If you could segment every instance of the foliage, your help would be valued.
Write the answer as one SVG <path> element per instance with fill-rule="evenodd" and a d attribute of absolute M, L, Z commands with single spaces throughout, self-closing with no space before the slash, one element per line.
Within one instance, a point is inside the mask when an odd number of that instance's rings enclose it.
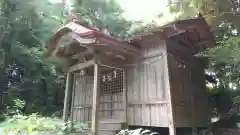
<path fill-rule="evenodd" d="M 228 39 L 224 41 L 219 41 L 217 47 L 210 49 L 209 48 L 208 55 L 210 58 L 211 62 L 210 69 L 215 71 L 216 74 L 225 82 L 230 82 L 235 84 L 233 85 L 239 85 L 239 80 L 240 58 L 240 53 L 239 55 L 240 47 L 240 38 L 237 36 L 231 36 L 233 37 L 228 37 Z"/>
<path fill-rule="evenodd" d="M 79 127 L 74 126 L 74 128 L 67 130 L 66 129 L 72 124 L 71 122 L 65 123 L 63 121 L 56 118 L 43 117 L 36 114 L 32 114 L 28 116 L 18 115 L 14 115 L 14 116 L 9 118 L 5 121 L 0 124 L 0 132 L 1 134 L 5 133 L 6 134 L 10 134 L 31 133 L 49 133 L 62 134 L 66 134 L 66 135 L 75 130 L 78 129 L 78 131 L 82 129 L 82 128 L 86 128 L 86 125 L 82 124 L 81 123 Z"/>
<path fill-rule="evenodd" d="M 217 89 L 219 94 L 221 93 L 222 97 L 218 106 L 219 107 L 224 108 L 225 112 L 231 111 L 231 114 L 239 114 L 239 104 L 237 100 L 239 96 L 239 88 L 240 84 L 239 79 L 240 73 L 239 75 L 240 59 L 239 53 L 240 51 L 240 38 L 237 36 L 231 36 L 226 39 L 219 42 L 218 41 L 218 46 L 214 48 L 208 50 L 208 54 L 210 61 L 210 63 L 209 70 L 214 71 L 216 76 L 220 78 L 221 84 L 225 87 L 216 86 Z M 228 94 L 225 93 L 229 90 Z M 230 98 L 229 100 L 225 100 L 223 99 L 227 99 Z M 223 90 L 219 89 L 221 88 L 225 90 Z M 228 105 L 227 109 L 226 105 Z M 228 103 L 231 102 L 232 104 Z"/>
<path fill-rule="evenodd" d="M 121 8 L 114 0 L 101 0 L 103 1 L 95 0 L 89 0 L 87 1 L 83 0 L 79 0 L 81 1 L 76 1 L 76 6 L 74 7 L 72 12 L 77 16 L 78 20 L 81 20 L 85 22 L 92 27 L 96 28 L 105 33 L 108 34 L 119 37 L 126 37 L 130 36 L 135 33 L 135 29 L 140 27 L 142 26 L 142 22 L 131 21 L 127 21 L 123 16 L 124 11 Z"/>
<path fill-rule="evenodd" d="M 55 63 L 52 62 L 45 57 L 46 50 L 44 44 L 45 40 L 51 35 L 62 22 L 59 22 L 59 20 L 53 19 L 55 17 L 46 9 L 50 9 L 53 11 L 57 9 L 57 7 L 49 4 L 46 0 L 40 2 L 35 0 L 31 1 L 6 0 L 2 0 L 0 4 L 1 16 L 0 14 L 1 30 L 2 34 L 0 40 L 1 59 L 0 78 L 0 93 L 7 91 L 10 103 L 11 100 L 19 97 L 24 99 L 26 102 L 25 112 L 29 113 L 34 112 L 37 110 L 42 110 L 38 112 L 44 112 L 43 107 L 48 108 L 52 108 L 49 113 L 55 112 L 54 108 L 59 109 L 59 108 L 53 106 L 59 106 L 59 96 L 63 92 L 64 76 L 62 72 Z M 65 17 L 58 15 L 64 20 Z M 44 9 L 47 12 L 43 12 Z M 38 108 L 33 108 L 34 106 Z"/>
<path fill-rule="evenodd" d="M 22 110 L 25 106 L 25 101 L 23 101 L 19 99 L 15 99 L 15 101 L 14 99 L 12 105 L 8 106 L 7 106 L 5 114 L 7 116 L 11 116 L 15 115 L 22 114 Z"/>
<path fill-rule="evenodd" d="M 182 19 L 191 18 L 197 14 L 200 13 L 204 16 L 208 23 L 212 25 L 213 27 L 214 28 L 223 22 L 228 23 L 230 23 L 233 27 L 238 29 L 240 28 L 239 21 L 240 12 L 239 8 L 240 2 L 237 0 L 169 0 L 170 10 L 174 13 L 178 13 L 178 19 Z"/>
<path fill-rule="evenodd" d="M 35 114 L 28 116 L 16 115 L 2 123 L 0 127 L 4 129 L 5 133 L 10 133 L 14 132 L 18 133 L 25 132 L 44 131 L 55 131 L 60 132 L 58 131 L 63 131 L 65 127 L 64 128 L 64 123 L 55 119 L 41 118 Z"/>
<path fill-rule="evenodd" d="M 55 117 L 45 117 L 38 115 L 35 113 L 25 116 L 21 111 L 24 107 L 25 106 L 25 102 L 19 99 L 13 100 L 12 106 L 8 106 L 8 107 L 5 114 L 5 118 L 3 122 L 1 122 L 0 127 L 0 134 L 10 134 L 31 133 L 45 133 L 50 132 L 56 134 L 62 134 L 64 133 L 65 135 L 70 134 L 70 132 L 76 131 L 80 132 L 87 128 L 87 124 L 69 122 L 65 123 L 61 120 Z"/>

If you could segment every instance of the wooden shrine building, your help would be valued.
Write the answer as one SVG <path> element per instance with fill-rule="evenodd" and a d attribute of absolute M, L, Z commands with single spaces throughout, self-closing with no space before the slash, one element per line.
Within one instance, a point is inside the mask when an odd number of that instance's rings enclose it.
<path fill-rule="evenodd" d="M 100 32 L 76 21 L 71 21 L 59 30 L 48 42 L 48 48 L 51 58 L 62 64 L 67 74 L 67 78 L 63 117 L 65 121 L 69 120 L 84 123 L 89 123 L 92 135 L 114 135 L 118 131 L 125 127 L 122 125 L 135 126 L 162 127 L 169 128 L 169 135 L 176 135 L 176 128 L 187 127 L 192 128 L 194 133 L 198 127 L 205 127 L 208 125 L 209 113 L 207 95 L 205 86 L 204 65 L 203 60 L 194 56 L 198 52 L 203 51 L 214 44 L 213 36 L 205 20 L 201 16 L 193 19 L 177 21 L 124 40 L 119 39 Z"/>

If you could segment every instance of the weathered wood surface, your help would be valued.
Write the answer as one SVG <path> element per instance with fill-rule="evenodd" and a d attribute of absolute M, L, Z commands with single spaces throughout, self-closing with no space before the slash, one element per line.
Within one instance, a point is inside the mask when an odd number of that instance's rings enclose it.
<path fill-rule="evenodd" d="M 94 80 L 93 91 L 93 95 L 92 112 L 92 124 L 91 131 L 92 135 L 98 135 L 99 123 L 99 109 L 100 87 L 100 68 L 99 64 L 95 63 L 94 66 Z"/>
<path fill-rule="evenodd" d="M 187 45 L 180 44 L 177 39 L 173 39 L 168 41 L 169 46 L 168 47 L 168 59 L 170 74 L 170 82 L 172 94 L 173 109 L 174 117 L 175 115 L 176 126 L 181 127 L 195 127 L 197 126 L 202 127 L 207 126 L 209 115 L 209 107 L 207 101 L 207 95 L 205 86 L 204 69 L 203 65 L 201 63 L 197 58 L 193 56 L 191 48 L 188 48 Z"/>
<path fill-rule="evenodd" d="M 85 123 L 89 121 L 91 121 L 92 111 L 92 104 L 93 82 L 93 76 L 81 76 L 77 75 L 79 76 L 75 76 L 74 95 L 72 99 L 73 100 L 72 115 L 73 121 L 82 122 L 80 123 Z"/>
<path fill-rule="evenodd" d="M 166 96 L 165 85 L 165 81 L 166 77 L 164 75 L 164 63 L 163 58 L 165 50 L 164 48 L 164 44 L 160 44 L 163 42 L 150 42 L 155 40 L 154 39 L 144 42 L 142 48 L 142 53 L 140 62 L 134 67 L 130 69 L 128 69 L 127 73 L 128 107 L 128 124 L 131 125 L 152 126 L 165 127 L 168 127 L 167 108 Z"/>
<path fill-rule="evenodd" d="M 67 74 L 66 85 L 65 93 L 64 102 L 63 117 L 64 122 L 67 122 L 68 121 L 69 111 L 70 97 L 71 99 L 72 86 L 71 88 L 72 84 L 72 81 L 73 77 L 72 73 L 68 72 Z"/>

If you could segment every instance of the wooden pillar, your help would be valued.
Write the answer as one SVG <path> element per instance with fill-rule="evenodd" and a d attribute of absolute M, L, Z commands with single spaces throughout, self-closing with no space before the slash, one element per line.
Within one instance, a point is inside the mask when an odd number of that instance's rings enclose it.
<path fill-rule="evenodd" d="M 63 121 L 66 122 L 68 121 L 69 110 L 69 106 L 71 97 L 71 93 L 72 89 L 71 91 L 72 81 L 72 73 L 68 72 L 67 75 L 66 82 L 65 95 L 64 102 L 63 117 Z"/>
<path fill-rule="evenodd" d="M 192 92 L 191 99 L 191 103 L 192 101 L 191 106 L 192 120 L 192 135 L 196 135 L 197 134 L 197 130 L 195 116 L 196 118 L 195 111 L 195 91 L 194 87 L 192 87 L 191 83 L 190 86 L 191 84 L 191 89 L 193 93 Z"/>
<path fill-rule="evenodd" d="M 168 57 L 173 57 L 170 55 L 163 55 L 164 57 L 163 56 L 164 64 L 164 76 L 166 77 L 165 79 L 165 83 L 166 95 L 168 107 L 168 112 L 167 116 L 168 114 L 169 128 L 169 135 L 176 135 L 176 129 L 174 121 L 173 107 L 172 100 L 172 91 L 170 85 L 169 69 L 168 68 Z M 172 60 L 171 58 L 170 61 Z"/>
<path fill-rule="evenodd" d="M 126 72 L 126 68 L 123 72 L 123 108 L 124 110 L 123 115 L 123 119 L 126 124 L 125 126 L 127 126 L 127 83 Z"/>
<path fill-rule="evenodd" d="M 93 94 L 92 111 L 92 127 L 91 132 L 92 130 L 92 135 L 98 135 L 99 121 L 99 104 L 100 88 L 100 65 L 97 63 L 95 63 L 94 66 L 94 83 Z"/>

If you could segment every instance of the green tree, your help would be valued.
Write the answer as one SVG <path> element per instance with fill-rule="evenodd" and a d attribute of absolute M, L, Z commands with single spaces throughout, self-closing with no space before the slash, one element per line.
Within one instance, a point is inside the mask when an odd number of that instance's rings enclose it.
<path fill-rule="evenodd" d="M 178 17 L 177 19 L 191 18 L 199 13 L 201 13 L 205 18 L 208 22 L 208 23 L 214 27 L 218 26 L 219 25 L 224 22 L 225 23 L 229 23 L 231 24 L 233 28 L 235 28 L 239 29 L 240 27 L 239 23 L 240 19 L 240 9 L 239 11 L 240 2 L 237 0 L 177 0 L 175 1 L 169 0 L 169 4 L 170 10 L 174 13 L 178 13 Z"/>
<path fill-rule="evenodd" d="M 8 92 L 11 98 L 24 98 L 26 101 L 26 106 L 27 108 L 34 105 L 40 108 L 44 106 L 49 107 L 54 104 L 51 103 L 53 99 L 57 100 L 55 94 L 63 92 L 63 74 L 57 65 L 47 59 L 44 55 L 46 51 L 44 44 L 45 40 L 51 35 L 62 22 L 60 22 L 52 15 L 46 12 L 42 12 L 39 1 L 29 1 L 25 0 L 21 1 L 15 0 L 2 0 L 0 4 L 0 9 L 2 14 L 0 16 L 1 27 L 0 31 L 1 35 L 0 42 L 1 58 L 0 80 L 1 92 L 6 91 Z M 55 5 L 46 5 L 45 10 L 47 6 L 50 9 Z M 61 17 L 64 19 L 63 16 L 58 15 Z"/>
<path fill-rule="evenodd" d="M 129 36 L 133 34 L 135 30 L 134 28 L 141 25 L 143 23 L 141 22 L 131 21 L 127 21 L 123 16 L 124 11 L 121 8 L 114 0 L 101 0 L 103 1 L 95 0 L 87 0 L 89 1 L 82 0 L 78 0 L 74 5 L 72 12 L 76 15 L 78 19 L 86 23 L 92 27 L 96 28 L 101 31 L 114 36 L 121 37 L 125 37 Z"/>

